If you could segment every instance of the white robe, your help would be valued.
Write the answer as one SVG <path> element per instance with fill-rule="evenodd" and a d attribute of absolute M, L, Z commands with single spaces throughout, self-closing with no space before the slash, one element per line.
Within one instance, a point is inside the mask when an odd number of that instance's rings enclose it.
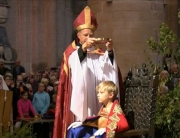
<path fill-rule="evenodd" d="M 101 105 L 99 103 L 97 99 L 96 86 L 103 81 L 107 80 L 111 80 L 112 81 L 119 87 L 118 73 L 117 61 L 116 63 L 115 53 L 114 52 L 113 66 L 108 56 L 108 51 L 106 51 L 103 55 L 97 54 L 87 53 L 87 54 L 84 60 L 80 63 L 79 56 L 77 50 L 75 50 L 70 56 L 68 62 L 71 70 L 71 74 L 72 92 L 70 109 L 73 113 L 78 119 L 78 120 L 83 121 L 85 120 L 87 116 L 97 115 Z"/>

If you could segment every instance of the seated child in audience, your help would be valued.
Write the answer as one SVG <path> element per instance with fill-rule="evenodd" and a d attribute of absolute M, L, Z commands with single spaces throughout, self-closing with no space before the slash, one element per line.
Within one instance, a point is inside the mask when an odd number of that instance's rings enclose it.
<path fill-rule="evenodd" d="M 28 98 L 28 92 L 24 91 L 23 91 L 19 94 L 21 95 L 21 99 L 19 99 L 17 103 L 18 114 L 17 121 L 19 122 L 16 122 L 15 127 L 18 128 L 20 127 L 21 123 L 20 119 L 29 118 L 31 118 L 30 113 L 30 111 L 35 118 L 36 114 L 36 113 L 33 107 L 31 102 Z"/>
<path fill-rule="evenodd" d="M 50 103 L 50 98 L 48 93 L 44 91 L 45 87 L 46 86 L 42 83 L 39 83 L 38 88 L 38 90 L 34 95 L 32 103 L 35 110 L 37 114 L 40 114 L 43 118 L 43 116 L 47 111 L 49 107 Z"/>
<path fill-rule="evenodd" d="M 127 121 L 123 112 L 121 108 L 117 99 L 118 88 L 117 87 L 112 81 L 105 81 L 101 83 L 96 87 L 97 93 L 97 97 L 99 101 L 99 103 L 102 103 L 103 104 L 97 116 L 93 117 L 89 117 L 83 122 L 75 122 L 71 124 L 68 128 L 69 132 L 68 130 L 67 138 L 83 138 L 81 137 L 100 138 L 108 137 L 114 138 L 116 132 L 120 132 L 128 130 L 129 128 Z"/>

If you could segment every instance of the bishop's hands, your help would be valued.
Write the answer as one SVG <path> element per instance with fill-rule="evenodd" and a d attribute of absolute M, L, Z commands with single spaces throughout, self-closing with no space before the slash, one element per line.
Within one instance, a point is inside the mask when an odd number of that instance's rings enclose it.
<path fill-rule="evenodd" d="M 96 46 L 94 45 L 98 42 L 97 38 L 87 38 L 83 44 L 82 43 L 82 48 L 85 53 L 89 47 L 90 48 L 94 46 Z M 102 40 L 103 42 L 99 44 L 105 44 L 105 45 L 107 49 L 107 51 L 112 52 L 113 48 L 113 44 L 112 39 L 107 39 L 109 40 Z"/>
<path fill-rule="evenodd" d="M 113 44 L 112 39 L 108 39 L 108 40 L 105 45 L 106 45 L 107 51 L 109 51 L 109 52 L 113 50 Z"/>
<path fill-rule="evenodd" d="M 82 43 L 82 48 L 85 53 L 89 47 L 90 48 L 94 46 L 96 42 L 96 38 L 87 38 L 83 44 Z"/>
<path fill-rule="evenodd" d="M 69 130 L 71 128 L 76 128 L 77 127 L 82 126 L 82 122 L 74 122 L 66 129 Z"/>

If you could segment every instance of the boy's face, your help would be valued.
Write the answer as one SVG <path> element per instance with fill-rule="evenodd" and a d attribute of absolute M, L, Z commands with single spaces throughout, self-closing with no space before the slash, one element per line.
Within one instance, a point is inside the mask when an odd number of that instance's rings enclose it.
<path fill-rule="evenodd" d="M 112 100 L 113 96 L 113 95 L 112 91 L 110 94 L 108 91 L 101 88 L 100 88 L 98 92 L 97 91 L 97 96 L 99 103 L 107 104 L 108 102 Z"/>

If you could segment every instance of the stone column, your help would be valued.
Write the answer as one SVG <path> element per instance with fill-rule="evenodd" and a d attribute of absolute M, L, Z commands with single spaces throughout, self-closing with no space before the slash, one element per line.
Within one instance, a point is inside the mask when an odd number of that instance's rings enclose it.
<path fill-rule="evenodd" d="M 72 27 L 73 18 L 72 5 L 71 1 L 58 0 L 57 7 L 58 16 L 57 19 L 58 24 L 57 25 L 57 51 L 56 55 L 57 53 L 57 58 L 56 62 L 60 67 L 60 65 L 62 59 L 63 53 L 65 49 L 72 41 L 72 37 L 73 25 Z"/>
<path fill-rule="evenodd" d="M 71 0 L 13 0 L 9 2 L 10 7 L 9 14 L 9 18 L 6 25 L 7 30 L 12 47 L 16 50 L 17 54 L 17 58 L 21 60 L 22 65 L 26 68 L 26 72 L 28 73 L 32 71 L 36 71 L 41 70 L 59 65 L 60 65 L 60 59 L 64 50 L 67 45 L 71 43 L 72 25 L 72 20 L 73 16 L 71 4 Z"/>

